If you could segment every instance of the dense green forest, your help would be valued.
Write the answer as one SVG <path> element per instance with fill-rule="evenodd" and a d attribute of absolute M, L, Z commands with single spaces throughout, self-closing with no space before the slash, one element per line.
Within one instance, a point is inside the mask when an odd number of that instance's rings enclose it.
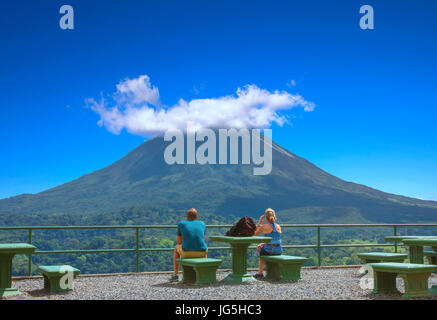
<path fill-rule="evenodd" d="M 155 207 L 146 209 L 130 208 L 115 213 L 90 216 L 59 215 L 39 216 L 0 216 L 2 226 L 50 225 L 54 226 L 95 225 L 176 225 L 178 221 L 185 218 L 185 211 L 177 212 Z M 79 250 L 102 249 L 136 249 L 136 230 L 130 229 L 40 230 L 36 229 L 32 234 L 32 243 L 40 250 Z M 32 255 L 32 273 L 36 274 L 37 265 L 54 264 L 69 264 L 81 269 L 83 274 L 101 273 L 134 272 L 136 268 L 136 252 L 127 253 L 98 253 L 50 254 Z M 321 228 L 321 243 L 325 245 L 330 244 L 355 244 L 359 243 L 376 244 L 387 244 L 384 240 L 384 236 L 393 234 L 393 227 L 378 227 L 352 228 Z M 380 250 L 392 251 L 394 247 L 360 248 L 340 247 L 342 248 L 323 248 L 321 252 L 321 265 L 348 265 L 361 263 L 355 254 L 360 252 Z M 140 248 L 174 248 L 177 228 L 163 229 L 139 229 Z M 140 271 L 157 271 L 172 270 L 172 251 L 164 252 L 140 252 Z M 317 228 L 283 228 L 283 245 L 317 245 Z M 207 225 L 234 224 L 241 216 L 234 215 L 218 216 L 201 212 L 201 218 Z M 0 242 L 28 242 L 28 234 L 26 230 L 0 230 Z M 317 265 L 318 254 L 316 248 L 287 248 L 284 253 L 288 254 L 309 257 L 308 266 Z M 398 229 L 398 234 L 414 234 L 427 235 L 436 234 L 436 227 L 403 227 Z M 13 275 L 27 275 L 28 265 L 27 256 L 15 256 Z M 231 250 L 211 250 L 209 256 L 224 259 L 222 267 L 227 268 L 231 266 Z M 257 258 L 253 249 L 248 251 L 248 267 L 257 267 Z M 223 235 L 229 227 L 224 228 L 208 228 L 207 235 Z M 279 224 L 301 223 L 288 216 L 279 216 Z M 208 241 L 208 247 L 223 246 L 223 244 Z M 260 215 L 253 215 L 255 221 Z"/>

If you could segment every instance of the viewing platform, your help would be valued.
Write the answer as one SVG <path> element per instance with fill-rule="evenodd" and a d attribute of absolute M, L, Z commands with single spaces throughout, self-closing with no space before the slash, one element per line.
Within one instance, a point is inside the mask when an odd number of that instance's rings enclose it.
<path fill-rule="evenodd" d="M 264 280 L 234 284 L 222 280 L 229 274 L 229 270 L 222 270 L 217 273 L 217 284 L 196 286 L 168 282 L 170 273 L 166 272 L 93 275 L 79 276 L 74 282 L 74 291 L 64 293 L 50 294 L 43 290 L 43 277 L 17 277 L 13 279 L 13 285 L 24 294 L 3 298 L 10 300 L 18 299 L 93 300 L 207 300 L 223 299 L 230 300 L 236 299 L 247 300 L 251 299 L 274 300 L 305 300 L 309 299 L 328 300 L 350 300 L 402 299 L 400 295 L 378 295 L 372 294 L 372 290 L 361 288 L 359 266 L 340 266 L 336 267 L 302 267 L 302 279 L 298 281 L 277 282 Z M 400 292 L 404 292 L 403 280 L 398 276 L 397 281 L 397 287 Z M 429 279 L 429 286 L 437 284 L 437 275 L 433 274 Z M 420 299 L 437 299 L 437 296 Z"/>
<path fill-rule="evenodd" d="M 283 247 L 289 255 L 296 249 L 306 249 L 309 255 L 299 254 L 306 259 L 312 256 L 312 264 L 302 267 L 300 280 L 292 280 L 280 282 L 264 279 L 241 283 L 234 283 L 223 280 L 230 275 L 231 271 L 223 268 L 235 267 L 229 258 L 232 250 L 232 260 L 236 254 L 231 246 L 217 246 L 213 241 L 224 236 L 215 236 L 210 234 L 224 234 L 223 229 L 231 225 L 207 225 L 207 229 L 216 229 L 209 233 L 212 244 L 208 247 L 212 258 L 220 251 L 229 253 L 218 255 L 221 259 L 228 257 L 227 264 L 223 263 L 216 276 L 217 283 L 196 285 L 168 281 L 172 273 L 163 271 L 144 272 L 145 258 L 161 253 L 168 261 L 151 270 L 168 270 L 171 265 L 169 257 L 174 251 L 173 247 L 150 247 L 145 245 L 144 238 L 161 235 L 155 234 L 157 230 L 168 231 L 173 235 L 177 225 L 134 225 L 112 226 L 11 226 L 0 227 L 0 233 L 15 232 L 14 237 L 20 237 L 20 246 L 32 247 L 32 252 L 13 252 L 21 257 L 16 262 L 21 268 L 20 274 L 28 276 L 13 277 L 11 282 L 11 273 L 3 273 L 3 288 L 16 290 L 19 294 L 13 295 L 5 294 L 1 299 L 16 300 L 27 299 L 109 300 L 213 300 L 217 299 L 232 300 L 266 299 L 271 300 L 303 300 L 307 299 L 328 300 L 357 300 L 402 299 L 401 294 L 410 295 L 404 289 L 404 274 L 397 269 L 392 272 L 390 288 L 394 291 L 396 273 L 396 286 L 399 293 L 383 293 L 380 287 L 374 289 L 381 294 L 374 294 L 369 283 L 363 283 L 362 265 L 350 265 L 330 266 L 322 265 L 322 253 L 335 248 L 341 250 L 350 247 L 365 253 L 371 248 L 378 250 L 384 248 L 386 257 L 388 252 L 399 255 L 399 249 L 410 251 L 409 263 L 430 263 L 436 252 L 435 240 L 428 240 L 437 236 L 422 236 L 421 232 L 422 228 L 437 227 L 437 224 L 282 224 L 283 230 L 312 230 L 314 235 L 309 243 L 284 242 Z M 111 233 L 111 239 L 123 238 L 128 239 L 126 247 L 104 247 L 94 246 L 77 249 L 62 246 L 52 247 L 47 245 L 51 239 L 51 235 L 61 231 L 68 232 L 124 231 L 121 233 Z M 56 290 L 44 290 L 44 279 L 36 273 L 43 266 L 59 266 L 69 263 L 66 259 L 43 261 L 39 258 L 49 255 L 68 257 L 75 254 L 86 255 L 84 260 L 76 260 L 70 263 L 80 274 L 74 281 L 74 289 L 70 291 L 48 293 Z M 377 228 L 385 231 L 378 233 L 384 240 L 363 242 L 353 241 L 342 243 L 331 241 L 324 241 L 328 234 L 320 231 L 328 229 L 340 230 L 355 228 Z M 101 267 L 92 269 L 96 274 L 91 274 L 84 265 L 84 261 L 95 254 L 126 254 L 122 260 L 114 256 L 110 257 L 118 262 L 127 260 L 130 264 L 124 266 L 124 270 L 108 272 L 137 271 L 129 273 L 107 273 Z M 420 292 L 422 299 L 437 299 L 437 274 L 432 270 L 421 275 L 424 280 L 419 284 L 424 287 L 426 281 L 433 294 L 429 297 Z M 397 241 L 411 236 L 399 234 L 400 228 L 405 234 L 407 226 L 416 238 L 423 238 L 424 243 L 402 244 Z M 46 236 L 46 245 L 39 247 L 41 233 Z M 423 250 L 423 245 L 432 247 L 434 251 Z M 8 243 L 15 251 L 17 243 Z M 254 250 L 256 246 L 247 244 L 249 250 Z M 254 251 L 248 251 L 247 255 L 253 256 Z M 253 268 L 248 275 L 256 273 Z M 9 270 L 9 265 L 4 263 L 5 268 Z M 246 271 L 246 263 L 241 263 Z M 178 279 L 182 281 L 182 273 Z M 349 233 L 349 237 L 355 236 Z"/>

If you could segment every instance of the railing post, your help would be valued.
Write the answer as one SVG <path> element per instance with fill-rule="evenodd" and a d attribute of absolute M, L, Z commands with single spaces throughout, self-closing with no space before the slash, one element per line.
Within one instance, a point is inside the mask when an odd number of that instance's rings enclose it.
<path fill-rule="evenodd" d="M 28 276 L 31 276 L 32 270 L 32 254 L 28 254 Z M 28 244 L 32 244 L 32 230 L 30 227 L 28 230 Z"/>
<path fill-rule="evenodd" d="M 394 242 L 394 246 L 395 252 L 398 252 L 398 247 L 396 239 Z M 394 227 L 393 232 L 394 230 L 394 236 L 397 236 L 397 227 L 396 225 L 392 226 Z"/>
<path fill-rule="evenodd" d="M 318 226 L 317 229 L 317 243 L 318 259 L 318 265 L 320 268 L 321 264 L 321 247 L 320 230 L 320 226 Z"/>
<path fill-rule="evenodd" d="M 138 274 L 139 270 L 139 229 L 137 226 L 136 231 L 136 271 Z"/>

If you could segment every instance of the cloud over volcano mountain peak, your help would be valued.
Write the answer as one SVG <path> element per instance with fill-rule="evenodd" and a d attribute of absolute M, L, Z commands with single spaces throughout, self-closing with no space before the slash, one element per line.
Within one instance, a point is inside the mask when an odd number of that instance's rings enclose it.
<path fill-rule="evenodd" d="M 198 127 L 209 128 L 256 128 L 261 129 L 270 127 L 274 122 L 281 127 L 289 122 L 287 116 L 279 113 L 297 107 L 301 107 L 307 112 L 314 111 L 315 104 L 306 100 L 300 95 L 278 90 L 271 92 L 252 84 L 237 89 L 235 94 L 205 99 L 193 99 L 189 101 L 181 99 L 173 106 L 162 105 L 159 90 L 151 84 L 150 79 L 146 74 L 133 79 L 125 79 L 116 85 L 116 91 L 109 100 L 102 98 L 99 102 L 91 98 L 86 100 L 87 105 L 100 116 L 99 125 L 104 126 L 112 133 L 118 134 L 124 129 L 133 134 L 149 137 L 161 134 L 170 129 L 185 129 L 188 121 L 194 121 Z"/>

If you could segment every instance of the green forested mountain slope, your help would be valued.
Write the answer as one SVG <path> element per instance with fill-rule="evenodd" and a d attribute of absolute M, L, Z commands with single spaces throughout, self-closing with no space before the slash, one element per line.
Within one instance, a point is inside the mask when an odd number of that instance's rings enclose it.
<path fill-rule="evenodd" d="M 252 165 L 167 165 L 163 157 L 168 142 L 159 137 L 147 141 L 118 161 L 109 166 L 52 189 L 36 194 L 27 194 L 0 200 L 0 221 L 12 221 L 14 216 L 66 214 L 88 216 L 107 213 L 112 214 L 127 208 L 145 208 L 156 206 L 178 211 L 191 207 L 195 207 L 204 212 L 222 216 L 255 216 L 267 207 L 275 208 L 289 222 L 393 222 L 429 222 L 437 220 L 437 202 L 420 200 L 386 193 L 361 185 L 344 181 L 325 172 L 306 160 L 274 144 L 272 174 L 264 176 L 255 176 L 252 172 Z"/>

